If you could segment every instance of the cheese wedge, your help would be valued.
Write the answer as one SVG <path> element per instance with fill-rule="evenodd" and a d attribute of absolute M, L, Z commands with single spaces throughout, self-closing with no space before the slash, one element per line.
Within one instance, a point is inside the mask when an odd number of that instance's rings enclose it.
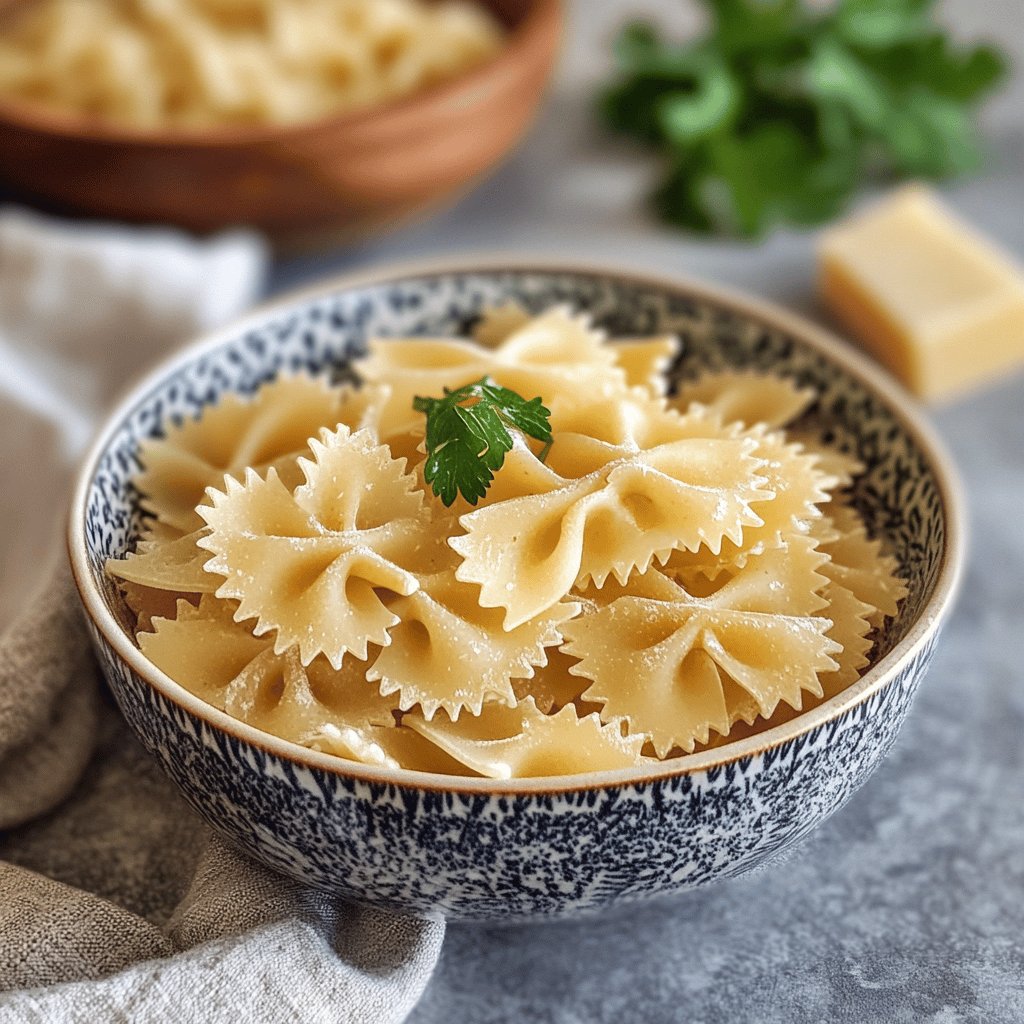
<path fill-rule="evenodd" d="M 825 233 L 820 248 L 820 288 L 824 301 L 861 344 L 917 394 L 934 400 L 949 397 L 995 376 L 1024 361 L 1024 273 L 1011 259 L 953 216 L 930 190 L 920 186 L 909 186 Z"/>

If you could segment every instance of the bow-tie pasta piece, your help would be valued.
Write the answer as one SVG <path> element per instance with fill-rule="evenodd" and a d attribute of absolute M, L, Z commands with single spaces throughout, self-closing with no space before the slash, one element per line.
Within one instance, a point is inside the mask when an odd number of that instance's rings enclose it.
<path fill-rule="evenodd" d="M 141 541 L 134 552 L 130 552 L 121 559 L 108 559 L 105 566 L 107 573 L 122 581 L 155 590 L 182 593 L 214 593 L 223 582 L 218 575 L 204 568 L 210 556 L 197 544 L 207 531 L 203 528 L 170 541 Z"/>
<path fill-rule="evenodd" d="M 831 559 L 823 569 L 831 580 L 852 592 L 855 597 L 872 608 L 868 618 L 873 626 L 881 625 L 885 618 L 896 615 L 901 601 L 908 593 L 906 582 L 899 576 L 897 559 L 884 553 L 880 541 L 871 539 L 863 520 L 852 506 L 838 502 L 829 511 L 828 517 L 817 524 L 815 530 L 821 550 Z"/>
<path fill-rule="evenodd" d="M 380 424 L 382 435 L 411 430 L 423 417 L 412 409 L 415 396 L 439 397 L 447 390 L 455 390 L 486 377 L 528 399 L 540 395 L 548 402 L 556 395 L 579 388 L 613 384 L 625 389 L 625 377 L 602 333 L 592 330 L 584 317 L 571 315 L 567 309 L 556 308 L 530 320 L 490 350 L 467 340 L 424 338 L 372 340 L 367 357 L 356 366 L 365 381 L 387 384 L 392 391 Z"/>
<path fill-rule="evenodd" d="M 456 573 L 458 580 L 480 586 L 480 604 L 486 608 L 505 608 L 504 628 L 514 629 L 560 602 L 573 588 L 581 571 L 586 523 L 587 500 L 600 489 L 600 481 L 586 480 L 563 486 L 556 485 L 548 494 L 516 498 L 492 504 L 463 516 L 460 522 L 466 533 L 449 541 L 450 546 L 464 559 Z"/>
<path fill-rule="evenodd" d="M 637 735 L 625 736 L 620 723 L 603 724 L 597 715 L 579 717 L 574 706 L 568 705 L 554 715 L 544 715 L 529 697 L 513 707 L 492 703 L 485 704 L 479 716 L 463 715 L 454 723 L 441 713 L 429 721 L 415 714 L 404 716 L 403 725 L 417 731 L 465 766 L 485 777 L 496 778 L 552 776 L 635 767 L 649 762 L 641 753 L 646 738 Z"/>
<path fill-rule="evenodd" d="M 169 676 L 201 699 L 223 710 L 226 690 L 230 682 L 264 651 L 270 648 L 270 640 L 253 636 L 249 630 L 233 621 L 234 605 L 205 594 L 197 607 L 186 601 L 177 602 L 173 616 L 154 620 L 154 632 L 141 634 L 138 638 L 140 648 L 149 660 Z"/>
<path fill-rule="evenodd" d="M 505 363 L 517 363 L 524 367 L 546 365 L 566 369 L 599 368 L 616 371 L 610 379 L 627 386 L 640 385 L 657 391 L 663 387 L 664 372 L 678 352 L 679 342 L 675 336 L 639 339 L 608 339 L 606 333 L 592 328 L 586 315 L 574 315 L 566 307 L 556 307 L 534 318 L 513 303 L 486 310 L 474 331 L 474 339 L 483 347 L 499 353 Z"/>
<path fill-rule="evenodd" d="M 203 410 L 199 417 L 169 428 L 165 437 L 142 441 L 139 454 L 143 469 L 134 481 L 142 495 L 142 508 L 182 533 L 190 533 L 204 524 L 196 512 L 208 487 L 222 487 L 225 474 L 238 479 L 248 468 L 263 473 L 272 465 L 282 473 L 293 472 L 296 458 L 306 450 L 307 441 L 326 425 L 332 427 L 342 419 L 341 410 L 352 389 L 333 387 L 325 379 L 291 375 L 264 385 L 251 398 L 228 394 L 216 404 Z M 293 486 L 297 478 L 287 481 Z"/>
<path fill-rule="evenodd" d="M 706 743 L 711 731 L 725 734 L 751 701 L 762 716 L 770 716 L 780 701 L 799 707 L 804 692 L 821 695 L 818 672 L 835 670 L 838 645 L 825 636 L 832 622 L 815 614 L 827 604 L 820 594 L 828 580 L 819 572 L 825 558 L 808 538 L 795 538 L 789 545 L 750 559 L 731 579 L 707 597 L 696 597 L 655 569 L 627 583 L 632 592 L 604 606 L 593 606 L 565 626 L 566 652 L 581 660 L 573 671 L 593 681 L 583 698 L 603 704 L 603 718 L 627 720 L 632 731 L 648 734 L 658 755 L 664 757 L 677 747 L 691 752 L 697 743 Z"/>
<path fill-rule="evenodd" d="M 726 537 L 717 553 L 708 548 L 674 551 L 665 564 L 666 572 L 688 585 L 697 585 L 696 579 L 701 573 L 713 581 L 719 574 L 742 566 L 748 558 L 784 544 L 792 535 L 806 535 L 814 524 L 822 519 L 823 514 L 819 506 L 829 502 L 840 480 L 822 469 L 818 454 L 806 452 L 801 445 L 788 443 L 781 432 L 765 432 L 764 427 L 756 427 L 739 435 L 756 440 L 755 454 L 761 461 L 760 473 L 765 477 L 768 496 L 758 496 L 751 504 L 751 508 L 761 519 L 760 524 L 744 530 L 739 542 Z"/>
<path fill-rule="evenodd" d="M 452 568 L 421 578 L 415 593 L 390 599 L 387 606 L 401 620 L 390 631 L 390 645 L 381 650 L 366 677 L 378 681 L 383 694 L 398 693 L 402 711 L 418 705 L 428 720 L 441 707 L 454 719 L 464 710 L 479 714 L 483 701 L 490 697 L 509 704 L 516 703 L 512 680 L 528 677 L 546 660 L 545 649 L 562 643 L 561 624 L 579 612 L 579 604 L 565 601 L 509 631 L 502 628 L 502 612 L 480 606 L 478 587 L 457 580 Z"/>
<path fill-rule="evenodd" d="M 578 390 L 557 395 L 549 401 L 551 429 L 561 438 L 565 435 L 580 434 L 602 443 L 609 449 L 609 460 L 617 454 L 645 449 L 681 437 L 674 429 L 679 423 L 681 418 L 668 410 L 663 400 L 641 387 L 622 389 L 608 386 L 595 390 Z"/>
<path fill-rule="evenodd" d="M 276 632 L 275 652 L 296 646 L 304 666 L 322 653 L 336 670 L 348 651 L 365 660 L 368 644 L 388 645 L 388 631 L 399 619 L 386 605 L 386 594 L 412 594 L 419 586 L 415 575 L 400 566 L 405 554 L 423 541 L 425 512 L 415 478 L 364 430 L 353 434 L 343 426 L 310 443 L 314 460 L 299 460 L 305 483 L 290 492 L 272 468 L 265 479 L 250 471 L 243 484 L 228 478 L 226 492 L 211 491 L 212 506 L 199 509 L 211 532 L 199 540 L 200 546 L 214 555 L 205 567 L 225 578 L 216 595 L 239 601 L 238 621 L 255 619 L 254 633 Z"/>
<path fill-rule="evenodd" d="M 335 741 L 338 729 L 364 730 L 367 725 L 390 726 L 394 724 L 394 702 L 383 697 L 366 678 L 366 664 L 351 656 L 344 659 L 340 670 L 335 670 L 321 657 L 303 667 L 294 647 L 277 656 L 268 643 L 267 649 L 233 679 L 226 690 L 224 710 L 264 731 L 324 750 Z"/>
<path fill-rule="evenodd" d="M 381 436 L 409 436 L 423 423 L 423 415 L 414 409 L 413 400 L 418 396 L 436 397 L 478 380 L 487 374 L 480 367 L 480 350 L 476 345 L 459 339 L 417 338 L 413 339 L 378 339 L 370 342 L 368 354 L 353 365 L 365 383 L 387 388 L 390 394 L 381 414 L 378 429 Z"/>
<path fill-rule="evenodd" d="M 825 635 L 836 646 L 831 655 L 837 666 L 834 670 L 818 671 L 821 693 L 808 690 L 801 694 L 801 700 L 791 705 L 781 701 L 771 715 L 763 716 L 761 706 L 750 694 L 734 689 L 729 704 L 734 725 L 744 725 L 749 727 L 734 737 L 738 738 L 790 721 L 802 712 L 814 707 L 834 696 L 859 679 L 862 671 L 869 663 L 868 655 L 873 644 L 870 635 L 873 629 L 871 617 L 875 609 L 856 598 L 852 592 L 829 579 L 820 596 L 828 603 L 814 614 L 830 623 Z M 829 577 L 829 562 L 824 562 L 819 570 L 823 576 Z"/>
<path fill-rule="evenodd" d="M 197 696 L 242 722 L 287 740 L 369 763 L 387 763 L 386 754 L 370 737 L 369 727 L 393 727 L 396 701 L 382 696 L 365 678 L 366 664 L 348 657 L 338 672 L 320 658 L 303 667 L 294 648 L 277 655 L 269 638 L 257 637 L 234 619 L 232 604 L 205 595 L 197 607 L 180 601 L 174 618 L 154 620 L 154 632 L 139 635 L 140 648 L 150 661 Z"/>
<path fill-rule="evenodd" d="M 723 424 L 720 418 L 697 406 L 684 416 L 644 388 L 633 387 L 625 391 L 609 389 L 590 389 L 560 396 L 551 402 L 551 427 L 559 442 L 550 451 L 545 463 L 547 469 L 568 479 L 577 479 L 631 456 L 679 441 L 736 440 L 749 435 L 762 447 L 763 432 L 751 431 L 746 435 L 738 424 Z M 757 499 L 764 502 L 774 496 L 774 490 L 766 489 Z M 521 488 L 518 496 L 529 492 Z M 548 489 L 540 486 L 536 492 Z"/>
<path fill-rule="evenodd" d="M 820 550 L 814 538 L 795 534 L 778 546 L 751 558 L 725 580 L 714 581 L 703 599 L 717 607 L 726 607 L 732 610 L 799 617 L 815 615 L 827 608 L 827 599 L 823 593 L 830 581 L 827 574 L 828 556 Z"/>
<path fill-rule="evenodd" d="M 546 368 L 561 373 L 570 373 L 586 369 L 606 371 L 616 379 L 624 379 L 615 369 L 616 362 L 615 353 L 608 347 L 606 332 L 594 329 L 588 315 L 573 312 L 569 307 L 558 306 L 530 319 L 506 337 L 493 351 L 498 369 L 504 368 L 541 371 Z"/>
<path fill-rule="evenodd" d="M 623 370 L 627 386 L 643 386 L 656 395 L 664 395 L 666 386 L 666 373 L 680 350 L 680 341 L 675 335 L 653 338 L 617 338 L 607 341 L 612 349 L 615 363 Z M 495 348 L 515 332 L 525 326 L 531 318 L 531 314 L 515 302 L 505 303 L 484 309 L 472 332 L 475 342 L 486 348 Z"/>
<path fill-rule="evenodd" d="M 511 629 L 550 608 L 576 587 L 593 580 L 600 587 L 611 574 L 623 581 L 635 570 L 644 571 L 654 557 L 663 562 L 676 547 L 695 550 L 703 544 L 717 552 L 726 538 L 740 543 L 744 529 L 761 524 L 750 504 L 764 494 L 759 460 L 752 455 L 757 442 L 747 439 L 685 439 L 625 457 L 580 480 L 553 480 L 549 492 L 491 504 L 460 518 L 466 535 L 450 540 L 451 547 L 463 557 L 457 578 L 481 585 L 481 605 L 506 609 L 505 629 Z"/>
<path fill-rule="evenodd" d="M 358 387 L 344 384 L 340 389 L 340 404 L 335 418 L 326 420 L 310 436 L 316 436 L 322 428 L 334 429 L 339 425 L 345 425 L 351 432 L 368 431 L 378 440 L 384 441 L 380 428 L 384 410 L 390 400 L 391 394 L 390 390 L 386 385 L 372 384 L 364 384 Z"/>
<path fill-rule="evenodd" d="M 671 403 L 684 412 L 692 405 L 697 404 L 720 416 L 725 423 L 738 422 L 749 428 L 760 425 L 773 429 L 788 425 L 800 417 L 817 398 L 814 389 L 800 386 L 790 379 L 754 370 L 724 370 L 715 372 L 705 372 L 698 379 L 682 383 Z"/>
<path fill-rule="evenodd" d="M 817 614 L 832 621 L 826 636 L 842 649 L 831 656 L 839 666 L 837 670 L 818 673 L 823 694 L 819 698 L 805 691 L 800 708 L 793 708 L 781 701 L 769 718 L 761 718 L 750 701 L 734 700 L 733 714 L 740 716 L 733 723 L 727 734 L 710 737 L 704 747 L 712 748 L 743 739 L 791 721 L 800 714 L 835 696 L 860 678 L 861 672 L 869 663 L 868 655 L 872 646 L 869 636 L 872 627 L 867 617 L 875 610 L 860 601 L 848 590 L 830 581 L 825 587 L 822 595 L 828 602 L 828 606 Z"/>
<path fill-rule="evenodd" d="M 142 524 L 135 550 L 118 559 L 107 559 L 104 571 L 116 580 L 128 606 L 136 617 L 136 628 L 149 630 L 152 617 L 173 617 L 177 599 L 185 598 L 196 602 L 200 593 L 212 593 L 220 583 L 217 576 L 204 574 L 203 566 L 209 555 L 195 545 L 202 531 L 183 536 L 180 531 L 154 518 L 146 518 Z"/>
<path fill-rule="evenodd" d="M 726 437 L 725 433 L 709 422 L 707 431 L 699 434 L 675 412 L 667 408 L 664 401 L 643 388 L 620 389 L 611 385 L 560 395 L 551 401 L 551 429 L 558 443 L 552 446 L 545 463 L 553 471 L 569 479 L 577 479 L 603 468 L 616 460 L 675 441 L 700 437 Z"/>
<path fill-rule="evenodd" d="M 745 535 L 743 552 L 756 553 L 778 545 L 793 531 L 807 532 L 813 522 L 821 518 L 822 512 L 818 506 L 831 501 L 831 494 L 840 480 L 822 471 L 817 454 L 806 452 L 800 444 L 788 444 L 783 433 L 765 432 L 763 428 L 755 427 L 745 435 L 757 439 L 756 456 L 763 461 L 760 471 L 768 480 L 768 487 L 773 493 L 772 499 L 754 502 L 754 509 L 764 521 L 761 527 Z"/>

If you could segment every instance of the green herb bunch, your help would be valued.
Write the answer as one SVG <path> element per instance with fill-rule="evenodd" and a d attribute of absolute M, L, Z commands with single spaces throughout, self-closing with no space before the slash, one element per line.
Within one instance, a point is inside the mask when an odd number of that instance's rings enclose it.
<path fill-rule="evenodd" d="M 932 18 L 933 0 L 839 0 L 826 9 L 811 10 L 802 0 L 702 0 L 712 19 L 707 34 L 684 45 L 665 41 L 649 23 L 633 23 L 624 29 L 614 48 L 620 77 L 601 97 L 601 112 L 608 125 L 659 149 L 669 161 L 668 173 L 652 199 L 663 220 L 697 231 L 757 236 L 779 223 L 814 225 L 836 216 L 865 178 L 882 176 L 942 179 L 977 167 L 982 155 L 973 122 L 973 107 L 1002 77 L 1007 66 L 1001 53 L 991 46 L 957 47 Z"/>

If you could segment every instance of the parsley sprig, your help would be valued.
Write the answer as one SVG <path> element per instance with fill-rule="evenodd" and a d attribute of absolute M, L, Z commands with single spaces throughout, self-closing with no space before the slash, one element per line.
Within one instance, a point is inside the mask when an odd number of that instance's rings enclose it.
<path fill-rule="evenodd" d="M 639 21 L 625 27 L 615 46 L 619 77 L 601 96 L 602 117 L 612 128 L 654 147 L 665 158 L 666 174 L 652 201 L 662 219 L 696 231 L 758 236 L 780 223 L 809 225 L 824 222 L 842 211 L 858 185 L 872 176 L 944 178 L 974 169 L 982 160 L 973 109 L 1006 73 L 1006 59 L 995 47 L 956 45 L 932 15 L 933 0 L 839 0 L 831 6 L 812 5 L 806 0 L 702 0 L 711 17 L 708 32 L 696 40 L 678 44 L 665 40 L 653 26 Z"/>
<path fill-rule="evenodd" d="M 425 478 L 446 506 L 452 506 L 459 492 L 473 506 L 484 495 L 513 443 L 509 427 L 545 444 L 537 456 L 544 462 L 553 441 L 550 424 L 550 412 L 538 397 L 527 400 L 513 390 L 496 385 L 488 376 L 451 392 L 446 388 L 444 398 L 414 397 L 414 410 L 427 414 Z"/>

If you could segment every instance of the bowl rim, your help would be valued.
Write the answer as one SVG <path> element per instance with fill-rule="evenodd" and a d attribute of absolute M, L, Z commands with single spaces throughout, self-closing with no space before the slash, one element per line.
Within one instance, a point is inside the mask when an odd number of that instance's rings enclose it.
<path fill-rule="evenodd" d="M 548 257 L 492 257 L 470 256 L 413 261 L 333 276 L 262 303 L 247 314 L 177 349 L 128 387 L 100 427 L 76 475 L 66 537 L 74 584 L 91 624 L 127 667 L 165 698 L 215 730 L 303 768 L 322 771 L 352 781 L 426 791 L 499 796 L 554 795 L 635 785 L 702 773 L 767 752 L 831 722 L 885 688 L 935 635 L 954 601 L 962 573 L 966 536 L 964 500 L 958 473 L 944 445 L 916 401 L 886 372 L 831 331 L 770 301 L 687 276 L 668 276 L 632 268 Z M 944 545 L 935 586 L 905 636 L 855 683 L 827 701 L 781 725 L 744 739 L 649 766 L 554 776 L 501 779 L 454 776 L 364 764 L 313 750 L 259 730 L 204 702 L 151 663 L 121 627 L 90 574 L 85 535 L 85 514 L 95 471 L 115 432 L 138 404 L 170 374 L 271 319 L 337 294 L 427 276 L 530 273 L 606 277 L 627 284 L 652 287 L 710 303 L 788 333 L 838 366 L 881 399 L 925 457 L 933 472 L 945 517 Z"/>
<path fill-rule="evenodd" d="M 491 80 L 513 73 L 526 64 L 521 56 L 548 39 L 558 40 L 563 20 L 562 0 L 528 0 L 530 6 L 506 35 L 502 47 L 485 61 L 452 77 L 381 104 L 372 104 L 347 112 L 292 123 L 240 125 L 216 125 L 206 128 L 137 128 L 92 116 L 55 110 L 41 104 L 0 95 L 0 129 L 7 126 L 80 143 L 95 143 L 157 150 L 170 148 L 201 150 L 294 142 L 297 138 L 344 130 L 356 131 L 376 121 L 380 124 L 389 119 L 415 118 L 433 104 L 457 104 Z M 0 0 L 0 14 L 8 2 Z"/>

